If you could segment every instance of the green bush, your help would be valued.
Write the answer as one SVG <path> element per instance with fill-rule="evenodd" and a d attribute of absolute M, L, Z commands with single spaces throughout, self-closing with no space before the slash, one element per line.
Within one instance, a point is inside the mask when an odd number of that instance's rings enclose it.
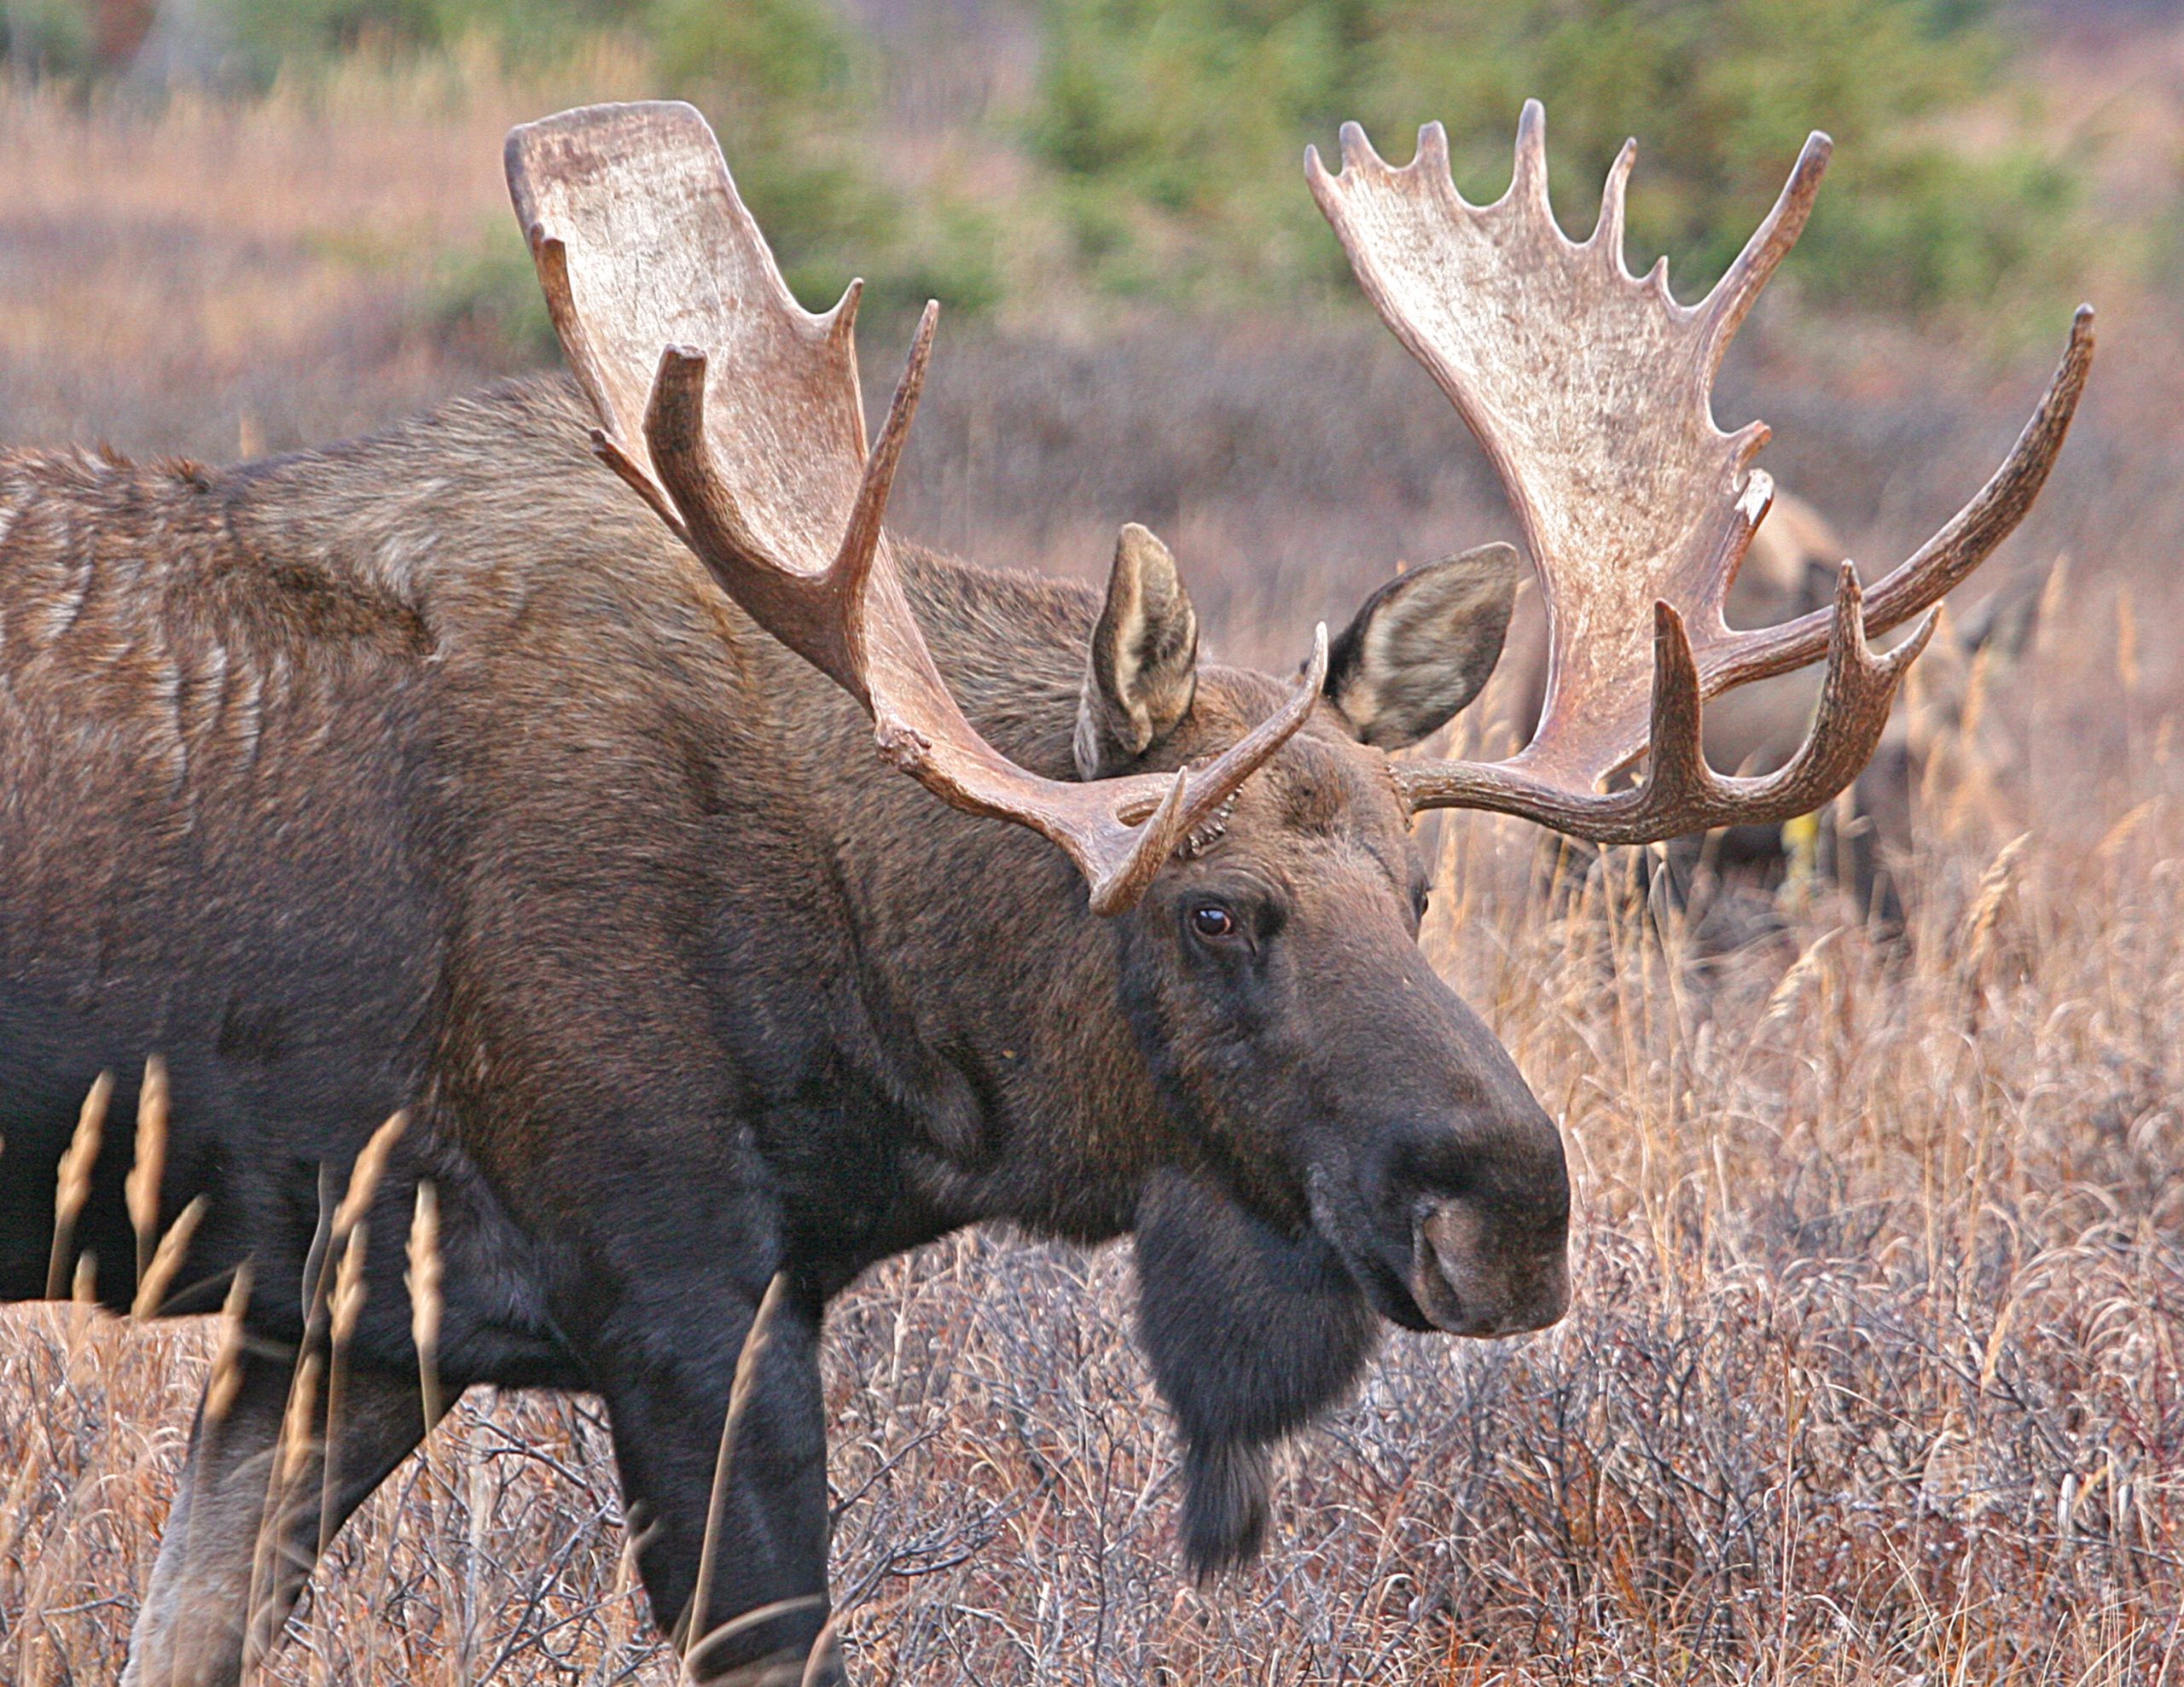
<path fill-rule="evenodd" d="M 1629 202 L 1633 269 L 1668 251 L 1684 297 L 1716 276 L 1773 199 L 1809 128 L 1827 127 L 1839 143 L 1829 183 L 1801 247 L 1796 274 L 1815 297 L 1861 307 L 1922 312 L 1981 299 L 2059 247 L 2072 195 L 2067 171 L 2024 149 L 1978 148 L 1952 139 L 1945 119 L 1999 87 L 2008 64 L 2004 42 L 1975 0 L 1046 0 L 1048 52 L 1031 135 L 1037 154 L 1071 183 L 1072 224 L 1087 267 L 1136 286 L 1147 247 L 1169 251 L 1159 268 L 1176 285 L 1240 286 L 1280 295 L 1339 276 L 1341 259 L 1297 181 L 1298 160 L 1307 140 L 1331 152 L 1338 121 L 1355 117 L 1395 160 L 1408 158 L 1417 125 L 1438 118 L 1449 127 L 1458 183 L 1473 199 L 1496 197 L 1506 183 L 1515 116 L 1525 96 L 1544 98 L 1558 214 L 1580 236 L 1592 225 L 1600 180 L 1626 135 L 1641 138 L 1641 161 Z"/>
<path fill-rule="evenodd" d="M 773 244 L 791 287 L 807 305 L 823 309 L 857 272 L 874 276 L 866 310 L 882 316 L 915 307 L 930 292 L 956 310 L 985 308 L 1001 293 L 992 230 L 969 209 L 938 196 L 914 207 L 869 165 L 860 144 L 868 90 L 861 41 L 826 0 L 226 0 L 236 42 L 263 74 L 332 57 L 366 42 L 398 51 L 439 52 L 482 33 L 516 62 L 552 63 L 604 32 L 625 37 L 649 59 L 654 92 L 688 99 L 706 111 L 733 163 L 739 187 Z M 550 348 L 551 339 L 520 243 L 497 232 L 444 265 L 433 315 L 444 328 L 488 334 L 516 352 Z"/>
<path fill-rule="evenodd" d="M 79 74 L 91 68 L 96 56 L 96 30 L 90 9 L 81 0 L 5 0 L 0 6 L 0 50 L 12 67 L 39 73 Z"/>
<path fill-rule="evenodd" d="M 557 340 L 530 253 L 508 219 L 497 217 L 480 228 L 473 244 L 440 255 L 433 268 L 433 281 L 424 306 L 430 328 L 450 340 L 475 342 L 498 359 L 509 359 L 520 364 L 551 362 L 559 355 Z"/>
<path fill-rule="evenodd" d="M 1806 296 L 1827 305 L 1928 317 L 1984 305 L 1999 291 L 2050 288 L 2074 237 L 2074 176 L 2025 143 L 1969 138 L 1966 112 L 2012 92 L 2012 56 L 1984 0 L 1039 0 L 1043 63 L 1029 111 L 964 119 L 973 154 L 1029 148 L 1034 167 L 984 172 L 977 200 L 927 182 L 912 189 L 874 164 L 887 66 L 837 0 L 200 0 L 218 15 L 225 53 L 261 79 L 298 74 L 365 44 L 379 53 L 437 54 L 484 34 L 515 64 L 565 64 L 603 33 L 628 41 L 649 61 L 655 90 L 689 98 L 708 113 L 799 296 L 823 307 L 854 272 L 873 277 L 868 310 L 887 315 L 933 294 L 957 311 L 989 308 L 1011 291 L 1054 288 L 1056 256 L 1095 289 L 1222 306 L 1240 297 L 1278 304 L 1320 293 L 1354 298 L 1340 253 L 1298 179 L 1304 143 L 1333 148 L 1337 122 L 1356 117 L 1390 157 L 1406 159 L 1420 122 L 1448 125 L 1458 184 L 1477 200 L 1502 191 L 1517 109 L 1532 94 L 1547 101 L 1557 211 L 1575 234 L 1590 229 L 1600 179 L 1627 134 L 1642 143 L 1629 208 L 1633 269 L 1668 252 L 1686 299 L 1712 281 L 1770 203 L 1809 127 L 1827 126 L 1840 143 L 1831 179 L 1790 273 Z M 471 325 L 502 322 L 513 344 L 535 342 L 541 321 L 512 235 L 448 265 L 442 317 Z M 92 73 L 93 0 L 0 0 L 9 59 L 36 72 Z M 975 34 L 893 51 L 980 50 Z"/>

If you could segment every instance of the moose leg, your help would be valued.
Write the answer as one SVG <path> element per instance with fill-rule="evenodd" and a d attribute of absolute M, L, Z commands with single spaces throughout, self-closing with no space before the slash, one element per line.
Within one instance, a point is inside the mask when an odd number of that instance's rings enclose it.
<path fill-rule="evenodd" d="M 1193 1571 L 1202 1578 L 1252 1560 L 1261 1548 L 1267 1519 L 1271 1450 L 1277 1442 L 1348 1393 L 1376 1346 L 1379 1322 L 1330 1246 L 1316 1236 L 1287 1236 L 1253 1217 L 1209 1180 L 1170 1172 L 1150 1180 L 1137 1210 L 1134 1249 L 1139 1286 L 1138 1330 L 1163 1397 L 1176 1413 L 1185 1445 L 1184 1555 Z"/>
<path fill-rule="evenodd" d="M 188 1459 L 131 1639 L 123 1687 L 228 1687 L 276 1641 L 318 1552 L 324 1474 L 322 1447 L 314 1443 L 279 1495 L 271 1492 L 293 1370 L 287 1359 L 247 1354 L 240 1390 L 224 1417 L 212 1422 L 200 1402 Z M 341 1421 L 335 1426 L 336 1482 L 328 1537 L 421 1440 L 424 1428 L 416 1377 L 357 1367 L 346 1378 Z"/>
<path fill-rule="evenodd" d="M 630 1527 L 638 1539 L 637 1560 L 657 1620 L 682 1649 L 689 1676 L 724 1687 L 798 1687 L 828 1611 L 825 1571 L 829 1532 L 824 1413 L 818 1364 L 818 1310 L 792 1293 L 776 1309 L 727 1464 L 711 1550 L 706 1536 L 737 1355 L 755 1309 L 741 1305 L 735 1318 L 673 1344 L 649 1344 L 642 1361 L 628 1354 L 599 1369 L 611 1382 L 607 1396 Z M 809 1679 L 839 1687 L 839 1666 L 822 1665 Z M 695 1599 L 702 1571 L 706 1579 L 704 1601 Z"/>

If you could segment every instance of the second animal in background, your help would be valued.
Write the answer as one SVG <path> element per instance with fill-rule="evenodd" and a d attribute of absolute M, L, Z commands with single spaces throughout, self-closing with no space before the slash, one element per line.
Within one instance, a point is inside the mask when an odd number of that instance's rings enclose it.
<path fill-rule="evenodd" d="M 2003 806 L 2027 752 L 2021 721 L 1997 704 L 1998 683 L 2031 656 L 2057 564 L 2046 559 L 2021 564 L 1962 612 L 1945 616 L 1897 703 L 1875 756 L 1851 788 L 1824 811 L 1778 824 L 1742 825 L 1676 838 L 1666 845 L 1664 889 L 1695 922 L 1694 934 L 1705 951 L 1729 950 L 1763 936 L 1776 924 L 1775 899 L 1786 887 L 1829 887 L 1880 934 L 1899 934 L 1906 922 L 1905 868 L 1929 829 L 1967 802 L 1989 813 Z M 1737 629 L 1775 625 L 1827 607 L 1847 547 L 1821 512 L 1792 493 L 1780 491 L 1727 597 L 1727 620 Z M 1707 706 L 1704 740 L 1709 762 L 1728 772 L 1763 775 L 1784 766 L 1804 741 L 1819 699 L 1822 674 L 1809 669 L 1737 689 Z M 1519 617 L 1503 658 L 1507 722 L 1521 742 L 1536 724 L 1547 678 L 1544 629 L 1536 617 Z"/>

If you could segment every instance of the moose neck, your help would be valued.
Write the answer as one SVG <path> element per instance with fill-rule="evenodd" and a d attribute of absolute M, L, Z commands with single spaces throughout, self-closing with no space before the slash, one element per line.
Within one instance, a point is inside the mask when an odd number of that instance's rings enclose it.
<path fill-rule="evenodd" d="M 1007 1216 L 1039 1230 L 1090 1240 L 1128 1228 L 1146 1172 L 1174 1157 L 1173 1126 L 1155 1092 L 1118 1000 L 1120 945 L 1114 924 L 1090 913 L 1082 879 L 1060 852 L 1020 828 L 958 812 L 888 767 L 873 753 L 869 721 L 836 691 L 823 733 L 809 745 L 808 777 L 833 823 L 839 880 L 853 928 L 867 1007 L 923 1131 L 913 1171 L 923 1196 L 947 1222 Z M 900 553 L 906 584 L 936 660 L 973 723 L 1006 755 L 1052 778 L 1072 778 L 1071 742 L 1095 599 L 1083 588 L 985 570 L 905 546 Z"/>

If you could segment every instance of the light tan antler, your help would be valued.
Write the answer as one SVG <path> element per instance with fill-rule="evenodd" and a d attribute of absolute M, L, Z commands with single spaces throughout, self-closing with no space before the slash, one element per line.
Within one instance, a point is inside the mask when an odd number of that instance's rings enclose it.
<path fill-rule="evenodd" d="M 925 374 L 938 309 L 928 304 L 878 442 L 868 451 L 851 329 L 861 282 L 823 317 L 805 313 L 790 294 L 702 117 L 687 104 L 662 102 L 584 108 L 514 129 L 506 148 L 509 183 L 566 354 L 601 419 L 594 446 L 648 503 L 758 624 L 840 684 L 872 713 L 881 753 L 954 806 L 1025 825 L 1063 848 L 1089 881 L 1094 910 L 1112 914 L 1132 905 L 1176 847 L 1298 729 L 1316 702 L 1325 672 L 1325 627 L 1303 681 L 1281 708 L 1209 765 L 1080 783 L 1043 778 L 1008 760 L 984 740 L 959 711 L 918 630 L 881 521 Z"/>
<path fill-rule="evenodd" d="M 1397 774 L 1413 807 L 1477 807 L 1517 814 L 1595 842 L 1641 842 L 1729 823 L 1777 822 L 1815 809 L 1844 787 L 1873 753 L 1902 674 L 1931 631 L 1929 621 L 1885 656 L 1865 642 L 1933 604 L 2008 536 L 2041 487 L 2063 440 L 2090 365 L 2093 312 L 2082 306 L 2052 385 L 2005 462 L 1969 506 L 1867 596 L 1844 562 L 1833 608 L 1761 631 L 1731 631 L 1722 616 L 1726 594 L 1773 494 L 1769 476 L 1745 468 L 1769 435 L 1759 422 L 1724 434 L 1711 416 L 1711 381 L 1731 338 L 1807 220 L 1832 145 L 1823 134 L 1809 137 L 1777 203 L 1714 290 L 1693 307 L 1671 298 L 1664 259 L 1641 281 L 1623 267 L 1623 195 L 1636 149 L 1627 143 L 1608 174 L 1596 229 L 1582 245 L 1563 236 L 1548 206 L 1542 106 L 1525 105 L 1509 191 L 1490 207 L 1472 207 L 1454 189 L 1441 125 L 1422 129 L 1414 160 L 1398 170 L 1380 160 L 1356 125 L 1345 125 L 1339 175 L 1307 151 L 1307 180 L 1381 317 L 1443 387 L 1490 457 L 1524 528 L 1550 613 L 1549 666 L 1543 713 L 1531 743 L 1508 761 L 1403 763 Z M 1816 718 L 1801 752 L 1777 773 L 1745 779 L 1713 772 L 1700 751 L 1701 701 L 1732 686 L 1804 665 L 1825 654 L 1829 664 Z M 1643 783 L 1606 794 L 1601 782 L 1651 749 Z"/>

